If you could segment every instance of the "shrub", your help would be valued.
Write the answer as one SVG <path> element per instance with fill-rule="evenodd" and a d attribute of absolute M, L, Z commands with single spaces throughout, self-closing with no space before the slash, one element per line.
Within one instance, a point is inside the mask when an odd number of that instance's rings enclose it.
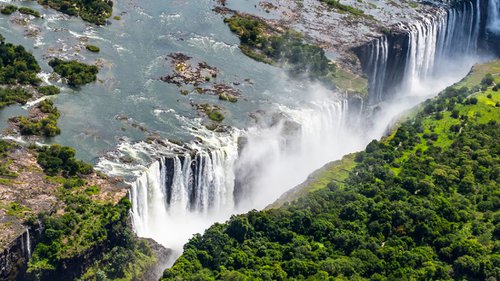
<path fill-rule="evenodd" d="M 10 4 L 5 6 L 0 10 L 0 14 L 1 13 L 5 15 L 9 15 L 13 13 L 18 10 L 17 6 L 15 6 Z"/>
<path fill-rule="evenodd" d="M 18 9 L 21 14 L 24 14 L 31 15 L 38 18 L 41 16 L 39 12 L 31 8 L 25 7 L 21 7 Z"/>
<path fill-rule="evenodd" d="M 98 53 L 100 50 L 100 48 L 94 45 L 86 45 L 86 49 L 90 51 L 91 52 Z"/>
<path fill-rule="evenodd" d="M 32 95 L 31 93 L 21 88 L 0 88 L 0 108 L 16 103 L 25 104 Z"/>
<path fill-rule="evenodd" d="M 223 121 L 225 117 L 224 116 L 219 110 L 215 110 L 208 113 L 209 120 L 210 119 L 214 121 L 219 122 Z"/>
<path fill-rule="evenodd" d="M 8 84 L 12 85 L 19 84 L 26 84 L 37 85 L 41 82 L 37 75 L 37 74 L 41 69 L 33 55 L 26 51 L 24 47 L 19 45 L 14 45 L 9 43 L 5 43 L 3 36 L 0 36 L 0 84 Z"/>
<path fill-rule="evenodd" d="M 484 76 L 484 77 L 481 81 L 481 85 L 488 86 L 489 86 L 493 85 L 494 81 L 494 78 L 492 74 L 490 73 L 489 73 Z"/>
<path fill-rule="evenodd" d="M 37 88 L 38 92 L 46 96 L 52 95 L 56 95 L 60 93 L 60 89 L 58 87 L 51 85 L 47 86 L 41 86 Z"/>
<path fill-rule="evenodd" d="M 67 79 L 67 82 L 69 85 L 74 87 L 92 82 L 97 79 L 98 68 L 96 66 L 78 62 L 77 60 L 66 61 L 56 58 L 49 62 L 49 65 L 53 68 L 56 73 Z"/>
<path fill-rule="evenodd" d="M 47 174 L 53 176 L 62 173 L 62 175 L 67 177 L 74 176 L 78 174 L 90 174 L 93 170 L 92 166 L 82 161 L 75 158 L 75 150 L 69 147 L 57 145 L 59 144 L 55 144 L 55 145 L 43 147 L 40 147 L 39 150 L 37 161 Z"/>

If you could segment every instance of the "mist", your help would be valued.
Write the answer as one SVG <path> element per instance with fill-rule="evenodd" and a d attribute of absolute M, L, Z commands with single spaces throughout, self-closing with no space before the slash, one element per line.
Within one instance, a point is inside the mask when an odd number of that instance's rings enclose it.
<path fill-rule="evenodd" d="M 488 31 L 489 31 L 497 35 L 500 35 L 500 1 L 498 0 L 489 0 L 488 7 L 488 12 L 487 19 L 488 17 L 487 27 Z"/>
<path fill-rule="evenodd" d="M 201 233 L 214 222 L 224 222 L 232 215 L 266 207 L 287 191 L 305 181 L 309 174 L 331 161 L 337 160 L 346 154 L 362 150 L 371 140 L 383 137 L 402 115 L 413 107 L 461 79 L 469 72 L 472 65 L 482 59 L 475 55 L 479 29 L 477 7 L 471 5 L 434 16 L 429 20 L 409 26 L 409 48 L 403 78 L 385 97 L 380 91 L 379 96 L 372 104 L 352 103 L 356 98 L 330 90 L 318 83 L 306 82 L 289 84 L 289 92 L 277 102 L 270 105 L 268 111 L 252 113 L 254 122 L 245 129 L 232 128 L 222 131 L 209 131 L 199 119 L 192 120 L 171 112 L 196 141 L 181 145 L 172 143 L 166 140 L 161 145 L 153 142 L 145 142 L 123 145 L 120 152 L 143 164 L 129 169 L 128 164 L 101 161 L 97 166 L 111 174 L 123 175 L 135 169 L 137 180 L 131 182 L 132 219 L 135 231 L 141 237 L 152 238 L 173 251 L 173 256 L 178 257 L 182 252 L 183 245 L 196 233 Z M 390 54 L 376 51 L 372 61 L 378 66 L 389 67 L 387 60 Z M 287 85 L 290 77 L 279 75 L 274 78 L 277 84 Z M 377 46 L 387 51 L 387 39 Z M 386 73 L 385 69 L 377 68 L 378 73 Z"/>

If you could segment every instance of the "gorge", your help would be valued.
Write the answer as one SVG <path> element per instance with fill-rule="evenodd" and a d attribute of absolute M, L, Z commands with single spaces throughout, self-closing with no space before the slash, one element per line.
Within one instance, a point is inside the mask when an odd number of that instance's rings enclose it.
<path fill-rule="evenodd" d="M 151 239 L 172 251 L 155 262 L 161 267 L 171 266 L 182 253 L 184 244 L 196 234 L 235 215 L 266 208 L 287 191 L 303 182 L 318 168 L 347 154 L 362 150 L 373 140 L 387 135 L 405 112 L 463 78 L 474 64 L 500 55 L 500 0 L 488 0 L 421 3 L 404 1 L 400 6 L 384 1 L 346 1 L 365 12 L 362 16 L 342 12 L 319 1 L 307 0 L 291 4 L 273 1 L 275 8 L 264 9 L 259 1 L 179 1 L 166 4 L 159 0 L 146 3 L 132 1 L 115 3 L 112 24 L 98 27 L 44 8 L 42 19 L 22 16 L 10 18 L 0 17 L 0 32 L 11 42 L 30 46 L 42 69 L 39 75 L 44 84 L 61 86 L 62 91 L 52 99 L 61 111 L 61 135 L 36 141 L 46 144 L 58 143 L 75 147 L 79 158 L 93 162 L 99 173 L 122 179 L 131 186 L 126 196 L 131 200 L 130 214 L 131 226 L 138 237 Z M 292 76 L 286 71 L 287 63 L 264 64 L 247 55 L 238 37 L 230 31 L 222 19 L 234 10 L 246 14 L 254 14 L 277 30 L 291 29 L 303 34 L 304 42 L 321 47 L 332 65 L 348 74 L 344 81 L 347 86 L 334 89 L 320 81 L 301 76 Z M 97 82 L 78 88 L 67 86 L 55 77 L 47 63 L 51 58 L 75 59 L 99 66 Z M 11 243 L 0 259 L 3 268 L 27 262 L 37 247 L 42 230 L 31 227 Z M 191 68 L 186 64 L 172 61 L 173 54 L 187 54 L 196 66 L 214 71 L 190 85 L 179 86 L 162 82 L 166 70 L 174 72 Z M 212 84 L 241 94 L 236 103 L 202 90 Z M 31 105 L 31 100 L 27 105 L 6 107 L 0 114 L 2 121 L 27 112 Z M 335 30 L 315 28 L 326 16 L 343 23 Z M 199 109 L 212 105 L 224 117 L 222 122 L 210 120 L 208 112 Z M 351 85 L 357 80 L 366 80 L 366 93 Z M 90 53 L 84 50 L 89 43 L 99 45 L 100 53 Z M 359 34 L 342 42 L 347 31 Z M 40 8 L 36 2 L 25 4 L 30 7 Z"/>
<path fill-rule="evenodd" d="M 255 126 L 245 130 L 236 130 L 207 137 L 196 134 L 202 143 L 217 144 L 213 146 L 196 146 L 181 154 L 163 156 L 146 170 L 132 186 L 131 197 L 133 204 L 132 216 L 136 231 L 141 236 L 153 238 L 179 253 L 182 246 L 192 233 L 199 232 L 215 221 L 225 220 L 230 214 L 244 212 L 255 208 L 260 209 L 271 203 L 285 191 L 303 181 L 315 169 L 350 152 L 361 149 L 372 139 L 381 138 L 392 118 L 412 106 L 438 92 L 464 76 L 485 50 L 485 43 L 482 39 L 486 20 L 491 27 L 491 18 L 497 16 L 489 10 L 487 17 L 480 1 L 464 1 L 449 8 L 437 7 L 432 15 L 426 15 L 419 21 L 412 22 L 355 49 L 364 71 L 369 78 L 369 95 L 365 107 L 350 109 L 348 97 L 339 93 L 333 97 L 318 85 L 305 85 L 302 91 L 313 93 L 302 110 L 279 105 L 269 120 L 260 120 Z M 366 114 L 374 114 L 373 127 L 367 131 L 365 118 Z"/>

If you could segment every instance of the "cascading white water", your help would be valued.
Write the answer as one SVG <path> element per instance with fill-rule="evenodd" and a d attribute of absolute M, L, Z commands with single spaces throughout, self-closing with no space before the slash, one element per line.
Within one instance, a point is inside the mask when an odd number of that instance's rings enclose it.
<path fill-rule="evenodd" d="M 463 61 L 464 57 L 472 57 L 476 55 L 481 24 L 481 12 L 480 1 L 464 1 L 450 9 L 436 8 L 434 12 L 417 21 L 412 22 L 403 27 L 408 32 L 408 38 L 406 44 L 392 37 L 390 38 L 396 42 L 390 42 L 389 37 L 385 35 L 372 41 L 368 46 L 369 55 L 366 60 L 364 70 L 369 76 L 370 103 L 373 104 L 403 95 L 409 96 L 424 92 L 422 87 L 426 87 L 431 83 L 436 83 L 435 78 L 439 76 L 440 80 L 450 69 L 450 62 L 456 62 Z M 390 53 L 392 49 L 403 49 L 403 58 L 395 59 L 398 55 L 394 53 Z"/>
<path fill-rule="evenodd" d="M 254 208 L 262 208 L 271 203 L 288 189 L 304 181 L 311 172 L 333 159 L 337 159 L 344 153 L 359 144 L 352 138 L 344 139 L 347 128 L 344 127 L 348 109 L 348 104 L 346 100 L 339 97 L 338 99 L 321 98 L 312 103 L 309 108 L 294 109 L 286 107 L 280 107 L 283 117 L 274 126 L 267 128 L 250 128 L 246 134 L 246 144 L 240 153 L 236 164 L 238 204 L 238 211 L 244 211 Z"/>
<path fill-rule="evenodd" d="M 270 203 L 285 191 L 304 180 L 310 172 L 331 160 L 339 157 L 347 150 L 352 149 L 353 141 L 340 141 L 348 107 L 347 99 L 339 97 L 326 97 L 324 92 L 305 108 L 297 109 L 276 104 L 276 111 L 269 120 L 263 121 L 245 131 L 232 131 L 225 133 L 215 134 L 200 126 L 190 132 L 201 140 L 203 145 L 194 143 L 188 145 L 189 149 L 158 156 L 159 160 L 146 167 L 133 184 L 129 195 L 132 202 L 132 218 L 134 229 L 139 236 L 152 238 L 164 245 L 180 252 L 182 244 L 194 233 L 199 232 L 217 220 L 227 219 L 231 214 L 248 210 L 252 208 L 261 208 Z M 234 195 L 235 183 L 238 183 L 240 198 L 237 208 Z M 244 137 L 244 145 L 238 147 Z M 195 125 L 191 123 L 186 128 L 191 128 Z M 315 87 L 314 92 L 319 93 L 319 89 Z"/>
<path fill-rule="evenodd" d="M 27 228 L 26 233 L 26 246 L 28 257 L 31 257 L 31 246 L 30 237 L 29 228 Z"/>
<path fill-rule="evenodd" d="M 139 236 L 152 238 L 180 254 L 182 246 L 192 234 L 202 231 L 216 221 L 225 220 L 232 214 L 266 206 L 287 190 L 304 181 L 311 172 L 328 162 L 339 158 L 344 154 L 361 149 L 372 139 L 380 137 L 394 116 L 418 101 L 412 100 L 403 105 L 400 101 L 392 108 L 388 105 L 373 123 L 377 124 L 371 130 L 357 131 L 354 125 L 346 126 L 348 103 L 345 97 L 339 96 L 332 97 L 333 93 L 320 87 L 312 87 L 303 93 L 309 102 L 299 103 L 295 106 L 276 105 L 276 114 L 266 115 L 254 126 L 244 131 L 234 130 L 221 133 L 211 132 L 200 124 L 179 116 L 186 124 L 185 128 L 200 141 L 181 147 L 168 142 L 164 151 L 153 144 L 141 143 L 132 148 L 129 156 L 135 159 L 147 159 L 131 188 L 132 216 L 135 230 Z M 421 93 L 434 94 L 443 88 L 422 89 L 421 85 L 433 78 L 442 78 L 444 85 L 452 82 L 439 76 L 440 66 L 450 59 L 476 50 L 479 30 L 479 6 L 471 2 L 450 10 L 438 9 L 436 14 L 408 26 L 408 46 L 403 68 L 401 96 Z M 389 76 L 387 71 L 392 48 L 386 36 L 373 41 L 369 60 L 371 65 L 370 94 L 378 101 L 385 99 L 384 81 Z M 128 166 L 122 163 L 116 164 L 102 162 L 101 168 L 108 171 L 119 166 Z M 466 73 L 469 69 L 465 66 L 453 79 Z"/>
<path fill-rule="evenodd" d="M 487 23 L 487 30 L 498 35 L 500 35 L 500 0 L 489 0 L 488 7 L 488 13 L 487 18 L 488 22 Z"/>
<path fill-rule="evenodd" d="M 384 82 L 386 79 L 386 74 L 388 58 L 389 48 L 388 44 L 388 40 L 386 36 L 382 36 L 369 43 L 370 53 L 368 64 L 371 68 L 366 72 L 371 73 L 369 78 L 370 90 L 370 97 L 371 101 L 379 101 L 383 100 Z"/>
<path fill-rule="evenodd" d="M 404 79 L 401 90 L 411 94 L 421 92 L 422 85 L 426 85 L 434 78 L 442 75 L 449 70 L 446 66 L 450 63 L 448 62 L 470 56 L 474 56 L 477 52 L 478 40 L 480 29 L 480 1 L 470 2 L 463 2 L 458 6 L 451 9 L 437 11 L 436 14 L 430 16 L 422 20 L 409 25 L 408 53 Z"/>
<path fill-rule="evenodd" d="M 193 150 L 178 154 L 162 156 L 145 170 L 132 185 L 130 193 L 132 204 L 132 220 L 135 231 L 140 237 L 150 237 L 163 244 L 178 250 L 182 242 L 193 233 L 199 230 L 200 223 L 204 220 L 209 224 L 213 222 L 211 218 L 219 216 L 225 212 L 233 210 L 233 202 L 234 174 L 232 170 L 237 152 L 235 143 L 231 143 L 218 149 L 214 148 L 207 151 L 197 147 Z M 236 142 L 235 138 L 230 139 Z"/>

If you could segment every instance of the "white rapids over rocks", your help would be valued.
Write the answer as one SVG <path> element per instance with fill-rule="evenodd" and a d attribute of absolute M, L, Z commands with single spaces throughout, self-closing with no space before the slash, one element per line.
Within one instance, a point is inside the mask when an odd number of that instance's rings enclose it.
<path fill-rule="evenodd" d="M 443 9 L 438 13 L 406 27 L 408 31 L 408 46 L 403 78 L 399 85 L 398 98 L 383 103 L 383 110 L 372 116 L 370 128 L 360 126 L 360 118 L 345 97 L 315 85 L 306 90 L 300 89 L 310 102 L 298 103 L 295 107 L 276 104 L 274 112 L 256 116 L 256 124 L 246 129 L 229 128 L 223 132 L 210 131 L 203 126 L 200 119 L 188 119 L 168 110 L 162 113 L 174 114 L 196 141 L 182 145 L 164 139 L 162 145 L 155 142 L 128 143 L 124 141 L 115 152 L 100 160 L 97 167 L 110 175 L 123 176 L 136 175 L 131 184 L 132 217 L 134 229 L 139 236 L 152 238 L 167 247 L 173 249 L 176 256 L 181 254 L 183 245 L 193 234 L 202 232 L 213 223 L 226 220 L 233 214 L 264 207 L 278 198 L 281 194 L 304 181 L 311 172 L 328 162 L 338 159 L 344 155 L 361 149 L 374 138 L 380 138 L 397 115 L 463 77 L 469 70 L 474 58 L 454 69 L 450 75 L 440 75 L 445 71 L 441 67 L 451 60 L 464 60 L 465 54 L 475 55 L 479 31 L 479 9 L 475 1 L 448 11 Z M 372 42 L 371 100 L 384 101 L 384 87 L 380 85 L 386 77 L 387 60 L 392 55 L 388 40 L 385 36 Z"/>

